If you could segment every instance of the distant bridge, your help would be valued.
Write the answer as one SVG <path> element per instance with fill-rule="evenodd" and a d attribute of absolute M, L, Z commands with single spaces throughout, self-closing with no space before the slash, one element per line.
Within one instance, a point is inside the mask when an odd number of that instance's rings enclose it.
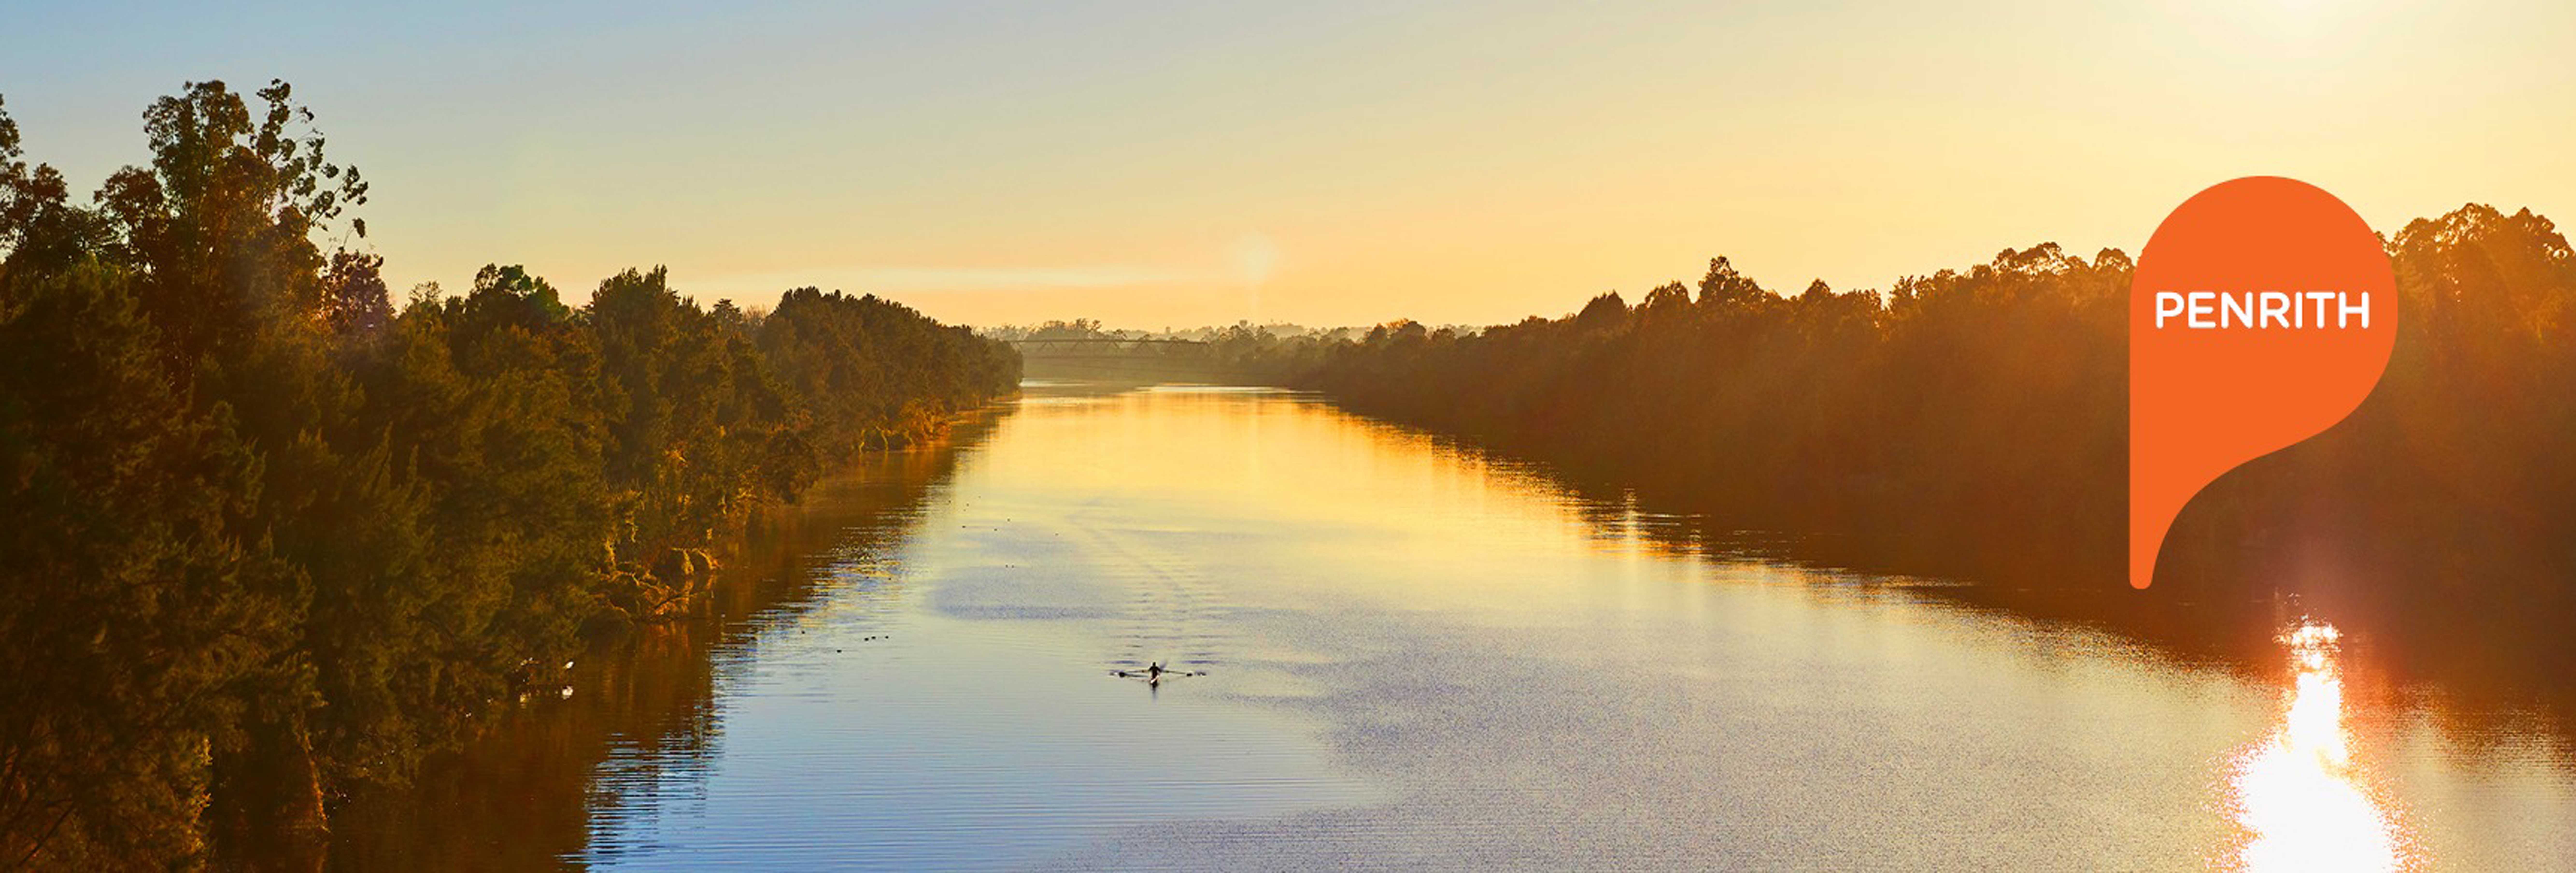
<path fill-rule="evenodd" d="M 1098 337 L 1008 340 L 1026 359 L 1056 361 L 1105 361 L 1128 362 L 1142 360 L 1202 361 L 1211 349 L 1208 343 L 1194 340 Z"/>

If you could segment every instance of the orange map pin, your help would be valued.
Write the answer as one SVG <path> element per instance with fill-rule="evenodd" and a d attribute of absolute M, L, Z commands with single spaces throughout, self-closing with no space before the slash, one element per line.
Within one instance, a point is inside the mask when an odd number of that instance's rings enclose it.
<path fill-rule="evenodd" d="M 2349 415 L 2376 385 L 2393 351 L 2398 317 L 2394 273 L 2381 242 L 2357 213 L 2323 189 L 2281 177 L 2247 177 L 2215 185 L 2188 199 L 2164 220 L 2145 247 L 2134 275 L 2130 299 L 2129 580 L 2136 589 L 2150 586 L 2164 536 L 2190 498 L 2229 469 L 2317 434 Z"/>

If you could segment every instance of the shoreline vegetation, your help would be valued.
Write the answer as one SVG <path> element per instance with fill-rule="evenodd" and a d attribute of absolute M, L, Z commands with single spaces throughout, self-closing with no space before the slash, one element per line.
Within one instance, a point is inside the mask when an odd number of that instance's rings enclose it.
<path fill-rule="evenodd" d="M 952 420 L 1016 390 L 1024 362 L 1008 345 L 875 297 L 794 288 L 769 312 L 682 297 L 660 268 L 607 277 L 580 307 L 519 265 L 487 265 L 463 293 L 417 287 L 398 305 L 364 243 L 367 186 L 354 168 L 324 161 L 322 138 L 283 82 L 246 96 L 205 81 L 144 112 L 151 163 L 117 172 L 82 206 L 52 167 L 26 162 L 16 127 L 0 112 L 0 543 L 11 562 L 0 604 L 0 676 L 0 868 L 319 867 L 328 815 L 354 792 L 404 785 L 428 755 L 463 743 L 496 703 L 554 680 L 585 645 L 691 612 L 709 597 L 717 562 L 750 522 L 861 455 L 935 440 Z M 2129 593 L 2124 579 L 2126 299 L 2133 263 L 2117 249 L 2082 258 L 2049 243 L 1869 291 L 1774 293 L 1715 258 L 1698 281 L 1596 296 L 1575 313 L 1474 330 L 1395 321 L 1363 331 L 1280 332 L 1247 325 L 1201 332 L 1151 368 L 1316 390 L 1347 408 L 1636 493 L 1642 505 L 1701 516 L 1712 530 L 1776 530 L 1825 544 L 1821 561 L 1978 582 L 2015 607 L 2099 594 L 2131 623 L 2206 640 L 2266 633 L 2289 601 L 2372 639 L 2398 671 L 2523 694 L 2576 667 L 2576 464 L 2576 254 L 2547 218 L 2471 205 L 2389 236 L 2403 310 L 2396 352 L 2377 390 L 2346 422 L 2219 479 L 2175 522 L 2154 589 Z M 1099 335 L 1096 322 L 1036 327 L 1025 338 Z"/>
<path fill-rule="evenodd" d="M 2392 675 L 2434 678 L 2465 697 L 2569 709 L 2559 682 L 2576 659 L 2576 452 L 2576 254 L 2548 218 L 2473 204 L 2386 236 L 2403 306 L 2396 351 L 2378 387 L 2353 415 L 2315 438 L 2244 465 L 2196 496 L 2172 528 L 2153 588 L 2133 593 L 2125 582 L 2126 302 L 2134 264 L 2116 248 L 2085 259 L 2050 244 L 2002 252 L 1987 264 L 1900 279 L 1887 291 L 1838 292 L 1817 281 L 1794 296 L 1770 292 L 1716 257 L 1698 282 L 1659 285 L 1634 304 L 1606 292 L 1571 314 L 1470 331 L 1397 320 L 1368 330 L 1283 335 L 1245 325 L 1217 333 L 1206 356 L 1225 376 L 1317 391 L 1348 409 L 1559 469 L 1575 480 L 1634 491 L 1644 506 L 1702 516 L 1713 530 L 1776 530 L 1821 544 L 1807 559 L 1870 570 L 1977 581 L 1967 596 L 2046 614 L 2076 615 L 2203 651 L 2268 646 L 2285 610 L 2323 615 L 2369 638 Z"/>
<path fill-rule="evenodd" d="M 319 867 L 329 812 L 357 789 L 404 784 L 427 755 L 460 744 L 497 702 L 556 677 L 587 643 L 690 610 L 707 595 L 714 555 L 761 509 L 794 501 L 819 476 L 865 453 L 935 439 L 955 417 L 1015 391 L 1021 363 L 1007 346 L 877 297 L 792 289 L 768 312 L 682 297 L 659 268 L 609 276 L 580 307 L 519 266 L 487 265 L 459 295 L 423 285 L 398 307 L 364 241 L 367 186 L 354 168 L 326 162 L 312 116 L 280 81 L 247 96 L 206 81 L 155 102 L 144 114 L 152 161 L 114 173 L 87 206 L 76 204 L 57 170 L 25 161 L 17 127 L 0 113 L 0 533 L 10 565 L 0 603 L 0 706 L 0 867 L 127 869 L 207 866 Z"/>
<path fill-rule="evenodd" d="M 724 727 L 716 712 L 720 667 L 714 654 L 736 627 L 764 616 L 802 615 L 825 606 L 835 583 L 825 570 L 853 554 L 887 554 L 923 527 L 924 511 L 955 475 L 964 450 L 988 438 L 1009 408 L 996 405 L 962 414 L 944 434 L 897 452 L 868 453 L 846 468 L 825 473 L 795 503 L 764 506 L 722 552 L 724 582 L 708 594 L 699 613 L 585 652 L 570 678 L 580 694 L 562 698 L 539 689 L 529 704 L 502 707 L 485 718 L 473 743 L 437 756 L 411 784 L 358 793 L 333 810 L 329 866 L 336 869 L 507 870 L 551 868 L 592 848 L 585 812 L 598 806 L 599 774 L 639 765 L 625 755 L 642 754 L 650 768 L 717 753 Z"/>

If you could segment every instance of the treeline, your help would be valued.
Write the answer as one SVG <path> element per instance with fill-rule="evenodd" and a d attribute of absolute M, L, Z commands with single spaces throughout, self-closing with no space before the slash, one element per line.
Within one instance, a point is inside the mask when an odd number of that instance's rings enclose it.
<path fill-rule="evenodd" d="M 1294 381 L 1317 370 L 1364 331 L 1354 328 L 1313 329 L 1291 324 L 1254 325 L 1247 321 L 1224 327 L 1213 326 L 1158 332 L 1104 329 L 1097 320 L 1049 321 L 1031 326 L 1004 326 L 986 330 L 984 335 L 1009 341 L 1146 339 L 1153 342 L 1118 350 L 1115 361 L 1087 360 L 1068 362 L 1033 353 L 1028 360 L 1033 374 L 1079 378 L 1130 378 L 1229 381 L 1256 384 L 1278 384 Z"/>
<path fill-rule="evenodd" d="M 597 778 L 601 770 L 674 773 L 695 769 L 723 753 L 723 725 L 716 690 L 730 671 L 714 653 L 730 643 L 728 627 L 753 614 L 794 617 L 829 608 L 830 567 L 857 553 L 889 552 L 928 523 L 925 508 L 953 478 L 963 453 L 957 449 L 988 436 L 998 417 L 962 422 L 937 451 L 873 454 L 858 461 L 851 474 L 816 483 L 795 506 L 766 509 L 746 528 L 724 569 L 728 582 L 710 593 L 710 610 L 725 620 L 687 623 L 618 649 L 584 655 L 580 694 L 526 713 L 498 713 L 468 747 L 440 758 L 401 790 L 361 792 L 333 812 L 329 867 L 348 870 L 508 871 L 555 868 L 591 847 L 593 809 L 651 803 L 661 785 L 653 779 Z"/>
<path fill-rule="evenodd" d="M 325 162 L 322 139 L 282 82 L 257 91 L 257 107 L 216 81 L 156 101 L 144 114 L 152 161 L 114 173 L 87 206 L 74 204 L 58 171 L 25 162 L 16 125 L 0 116 L 0 555 L 0 866 L 90 869 L 183 867 L 314 847 L 330 800 L 359 785 L 404 781 L 427 753 L 456 743 L 490 704 L 561 669 L 585 635 L 666 613 L 701 580 L 703 553 L 759 506 L 787 500 L 861 449 L 895 446 L 937 432 L 952 415 L 1015 389 L 1019 359 L 1005 347 L 884 300 L 796 289 L 767 314 L 681 297 L 659 269 L 610 276 L 580 308 L 519 266 L 486 266 L 461 296 L 423 287 L 397 311 L 374 255 L 355 250 L 368 187 L 354 168 Z"/>
<path fill-rule="evenodd" d="M 1397 321 L 1354 343 L 1282 347 L 1280 372 L 1362 411 L 1446 432 L 1636 490 L 1659 505 L 1708 513 L 1714 526 L 1821 533 L 1837 552 L 1824 558 L 1916 572 L 1956 574 L 2030 588 L 2124 590 L 2126 302 L 2133 264 L 2116 249 L 2085 259 L 2049 245 L 2001 253 L 1990 263 L 1897 281 L 1887 292 L 1839 293 L 1818 282 L 1791 296 L 1761 288 L 1719 257 L 1696 283 L 1658 286 L 1633 305 L 1613 292 L 1571 314 L 1463 334 Z M 2576 665 L 2565 630 L 2576 611 L 2576 395 L 2576 255 L 2547 219 L 2475 205 L 2410 224 L 2388 241 L 2404 306 L 2397 351 L 2382 384 L 2354 416 L 2324 435 L 2228 475 L 2190 505 L 2169 539 L 2154 599 L 2265 602 L 2278 592 L 2427 652 L 2502 647 L 2564 667 Z"/>

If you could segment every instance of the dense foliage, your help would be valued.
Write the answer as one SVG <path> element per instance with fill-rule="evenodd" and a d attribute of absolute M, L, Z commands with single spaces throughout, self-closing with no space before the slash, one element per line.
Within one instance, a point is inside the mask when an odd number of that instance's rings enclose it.
<path fill-rule="evenodd" d="M 580 308 L 519 267 L 487 266 L 463 296 L 422 293 L 396 312 L 376 256 L 347 248 L 366 228 L 342 213 L 368 196 L 356 170 L 324 161 L 322 140 L 283 82 L 258 91 L 259 110 L 217 81 L 157 101 L 144 115 L 153 161 L 113 174 L 88 207 L 73 204 L 58 171 L 25 162 L 16 126 L 0 115 L 0 550 L 0 802 L 0 864 L 109 870 L 199 865 L 251 847 L 312 846 L 329 799 L 356 785 L 403 781 L 427 752 L 454 742 L 479 710 L 562 664 L 588 628 L 613 628 L 666 604 L 638 594 L 671 590 L 655 569 L 676 549 L 706 548 L 761 504 L 787 500 L 859 448 L 899 445 L 1014 387 L 1019 362 L 1007 348 L 880 299 L 797 289 L 766 317 L 681 297 L 658 269 L 610 276 Z"/>
<path fill-rule="evenodd" d="M 1279 347 L 1280 371 L 1364 411 L 1452 433 L 1638 491 L 1664 506 L 1706 512 L 1723 526 L 1837 534 L 1841 555 L 1902 569 L 1965 574 L 2034 587 L 2124 589 L 2126 297 L 2133 266 L 2115 249 L 2085 260 L 2044 244 L 1968 269 L 1900 280 L 1887 292 L 1836 293 L 1819 282 L 1792 296 L 1766 291 L 1717 258 L 1694 288 L 1677 282 L 1650 290 L 1636 306 L 1607 293 L 1574 314 L 1462 334 L 1397 321 L 1354 343 Z M 2576 254 L 2546 218 L 2474 205 L 2407 226 L 2388 242 L 2404 306 L 2397 352 L 2380 387 L 2351 418 L 2319 437 L 2226 476 L 2187 509 L 2169 540 L 2156 596 L 2264 599 L 2285 591 L 2356 617 L 2379 616 L 2396 636 L 2557 639 L 2576 608 L 2576 465 L 2563 446 L 2576 421 Z M 2563 663 L 2576 645 L 2538 646 Z"/>

